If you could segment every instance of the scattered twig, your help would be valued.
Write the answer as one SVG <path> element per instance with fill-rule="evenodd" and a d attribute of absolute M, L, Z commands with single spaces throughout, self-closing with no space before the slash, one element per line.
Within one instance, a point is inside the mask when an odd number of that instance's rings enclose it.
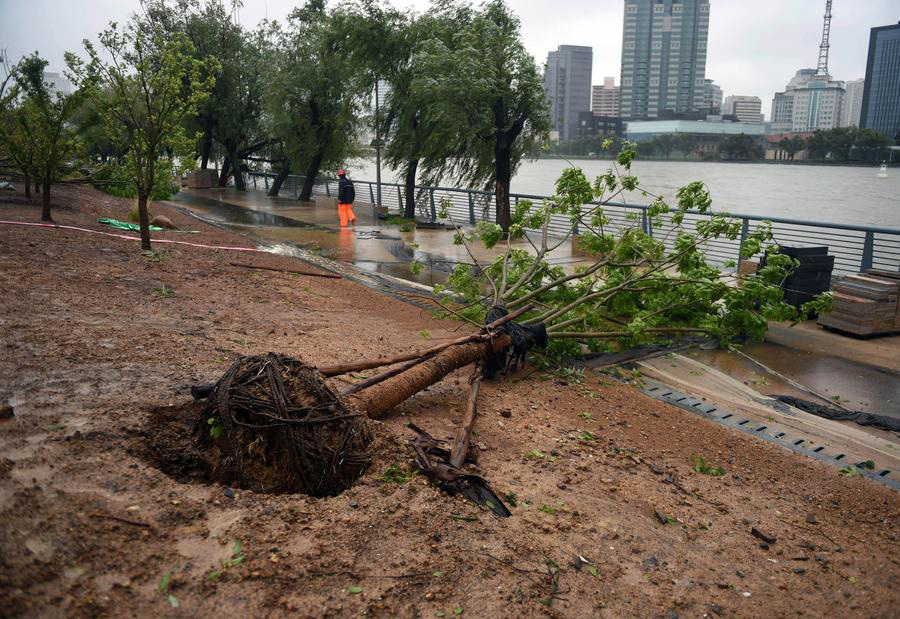
<path fill-rule="evenodd" d="M 88 515 L 89 517 L 107 519 L 116 521 L 133 526 L 144 528 L 150 528 L 153 526 L 147 523 L 133 520 L 113 515 L 97 512 L 93 512 Z"/>

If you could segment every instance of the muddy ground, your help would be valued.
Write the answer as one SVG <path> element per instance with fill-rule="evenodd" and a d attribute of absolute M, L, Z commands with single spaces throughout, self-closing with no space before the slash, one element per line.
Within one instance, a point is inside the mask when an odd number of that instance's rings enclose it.
<path fill-rule="evenodd" d="M 499 519 L 460 498 L 442 495 L 418 475 L 405 482 L 384 480 L 387 467 L 409 468 L 409 420 L 440 437 L 449 437 L 465 402 L 464 374 L 454 375 L 409 401 L 379 422 L 378 457 L 354 488 L 335 498 L 259 494 L 203 482 L 179 457 L 178 440 L 199 410 L 188 395 L 191 383 L 215 380 L 236 356 L 277 350 L 322 365 L 420 348 L 466 329 L 351 282 L 235 268 L 229 260 L 290 268 L 298 262 L 279 256 L 157 245 L 164 253 L 143 257 L 136 242 L 80 232 L 0 225 L 0 406 L 14 416 L 0 425 L 0 616 L 333 616 L 424 617 L 555 616 L 559 617 L 896 616 L 900 607 L 900 500 L 894 491 L 660 403 L 606 376 L 567 381 L 531 368 L 483 386 L 476 434 L 481 470 L 501 495 L 515 495 L 512 518 Z M 58 188 L 54 192 L 55 221 L 99 230 L 98 216 L 125 218 L 130 203 L 86 188 Z M 195 221 L 160 205 L 154 210 L 201 234 L 157 233 L 156 237 L 247 247 L 248 239 Z M 0 220 L 38 221 L 40 208 L 26 204 L 20 192 L 0 195 Z M 722 477 L 693 472 L 692 454 L 725 469 Z M 755 527 L 778 541 L 767 544 L 750 532 Z"/>

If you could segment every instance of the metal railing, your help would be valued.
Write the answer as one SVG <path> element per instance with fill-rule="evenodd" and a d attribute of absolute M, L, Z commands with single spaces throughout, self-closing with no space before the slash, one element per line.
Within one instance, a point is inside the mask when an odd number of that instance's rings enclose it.
<path fill-rule="evenodd" d="M 739 262 L 741 245 L 753 226 L 765 221 L 771 222 L 775 240 L 779 245 L 826 246 L 835 258 L 834 273 L 839 274 L 858 273 L 871 268 L 900 272 L 900 228 L 879 227 L 821 222 L 735 213 L 728 213 L 731 217 L 742 220 L 742 234 L 735 240 L 720 238 L 708 242 L 704 248 L 709 259 L 720 266 L 730 261 Z M 432 221 L 436 220 L 443 201 L 447 200 L 448 210 L 456 223 L 474 225 L 480 220 L 495 221 L 494 193 L 488 191 L 443 187 L 416 186 L 415 204 L 419 215 Z M 656 229 L 649 227 L 646 214 L 649 206 L 616 202 L 601 205 L 613 228 L 631 226 L 638 221 L 648 233 L 663 239 L 667 247 L 671 248 L 675 241 L 670 224 Z M 397 183 L 382 182 L 382 204 L 390 212 L 402 214 L 405 207 L 405 187 Z M 376 182 L 354 179 L 357 201 L 375 203 Z M 573 226 L 567 216 L 553 215 L 549 227 L 550 234 L 559 237 L 567 235 Z M 337 196 L 337 179 L 320 178 L 314 182 L 313 195 Z M 291 175 L 284 181 L 280 195 L 299 195 L 305 177 Z M 268 189 L 274 174 L 251 172 L 248 180 L 254 189 Z M 510 193 L 513 204 L 526 199 L 538 204 L 549 196 Z M 688 226 L 708 218 L 708 214 L 689 212 L 684 222 Z M 593 202 L 581 207 L 587 214 L 601 203 Z"/>

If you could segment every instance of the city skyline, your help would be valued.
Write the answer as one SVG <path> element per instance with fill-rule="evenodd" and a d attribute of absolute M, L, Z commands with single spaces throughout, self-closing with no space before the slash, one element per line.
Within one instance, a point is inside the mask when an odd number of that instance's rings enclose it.
<path fill-rule="evenodd" d="M 706 77 L 714 79 L 727 95 L 735 94 L 760 96 L 765 106 L 797 69 L 816 66 L 824 6 L 822 0 L 762 0 L 752 3 L 712 0 Z M 0 48 L 6 48 L 12 62 L 37 49 L 50 63 L 48 71 L 64 70 L 63 53 L 68 50 L 83 54 L 81 39 L 92 38 L 112 20 L 122 21 L 140 6 L 139 0 L 93 0 L 90 12 L 78 3 L 59 3 L 52 0 L 0 0 Z M 622 0 L 558 0 L 548 12 L 546 3 L 539 0 L 518 0 L 508 3 L 521 18 L 523 38 L 528 49 L 540 66 L 544 63 L 548 52 L 562 45 L 582 45 L 594 48 L 592 84 L 601 84 L 604 76 L 620 76 L 624 4 Z M 869 0 L 851 5 L 844 0 L 834 0 L 830 62 L 832 78 L 843 81 L 862 78 L 865 74 L 870 28 L 898 23 L 900 12 L 893 0 Z M 294 0 L 247 0 L 239 15 L 241 23 L 252 27 L 265 17 L 283 19 L 298 2 Z M 397 0 L 391 3 L 399 9 L 411 8 L 421 12 L 428 7 L 428 0 Z M 41 23 L 40 36 L 20 27 L 24 23 Z"/>

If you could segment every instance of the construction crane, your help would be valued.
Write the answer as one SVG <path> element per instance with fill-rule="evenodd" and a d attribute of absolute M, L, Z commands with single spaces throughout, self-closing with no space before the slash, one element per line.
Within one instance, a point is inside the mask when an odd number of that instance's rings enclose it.
<path fill-rule="evenodd" d="M 832 15 L 832 0 L 826 0 L 825 4 L 826 6 L 824 18 L 823 32 L 822 41 L 820 45 L 820 51 L 816 76 L 828 76 L 828 64 L 830 31 Z"/>

